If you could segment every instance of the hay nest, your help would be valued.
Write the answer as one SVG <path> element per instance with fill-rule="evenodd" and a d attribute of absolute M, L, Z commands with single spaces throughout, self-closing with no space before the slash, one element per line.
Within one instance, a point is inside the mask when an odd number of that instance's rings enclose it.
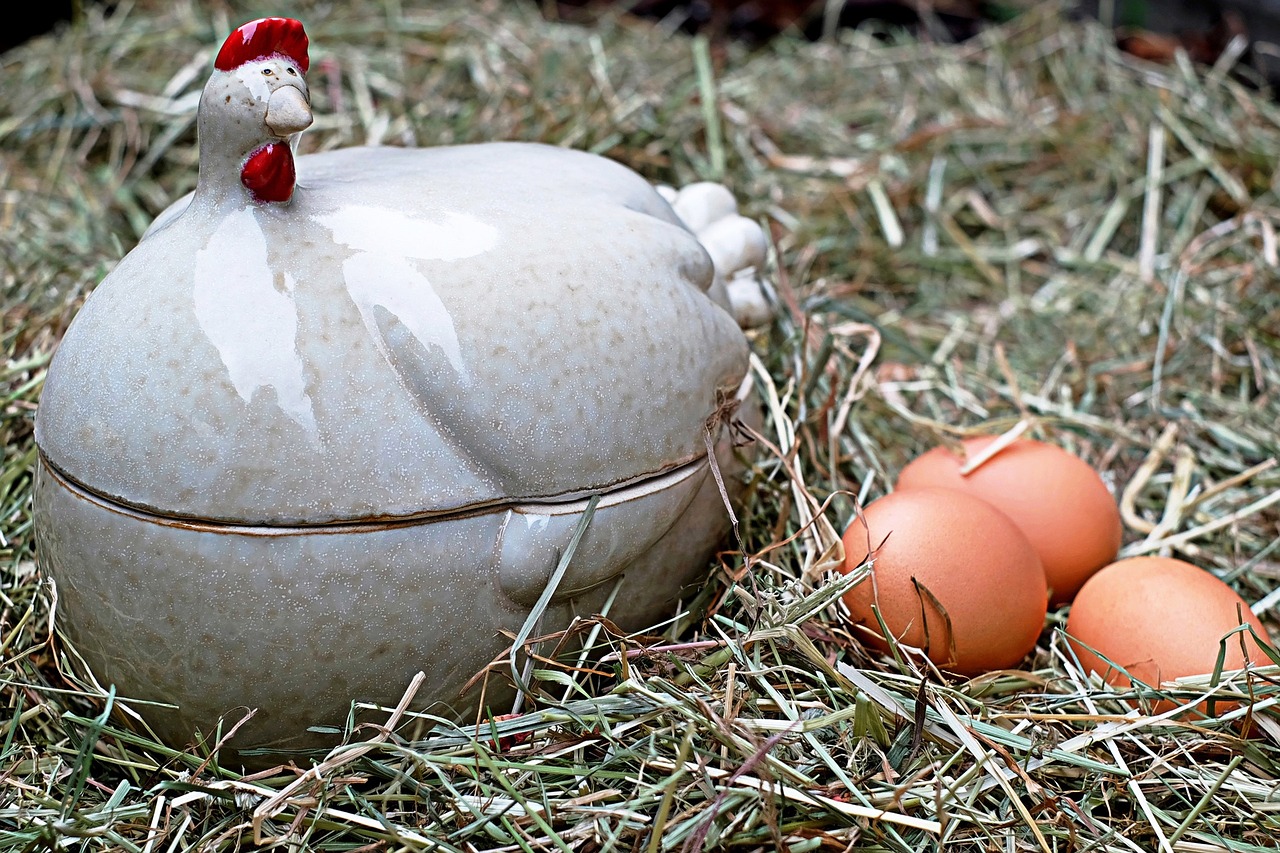
<path fill-rule="evenodd" d="M 1073 450 L 1105 472 L 1125 511 L 1127 552 L 1180 555 L 1226 578 L 1274 628 L 1280 541 L 1280 351 L 1279 347 L 1280 109 L 1234 76 L 1235 50 L 1210 67 L 1146 65 L 1117 53 L 1108 33 L 1045 3 L 961 46 L 925 44 L 895 32 L 850 31 L 817 45 L 783 38 L 754 50 L 675 35 L 656 25 L 609 18 L 586 28 L 543 23 L 532 4 L 452 2 L 418 6 L 290 3 L 274 11 L 307 19 L 316 51 L 312 83 L 319 122 L 302 140 L 306 152 L 359 143 L 421 145 L 505 138 L 545 141 L 609 154 L 657 181 L 725 180 L 773 235 L 778 321 L 755 337 L 753 369 L 768 417 L 739 548 L 724 554 L 706 591 L 661 636 L 617 637 L 604 617 L 575 627 L 595 654 L 559 657 L 537 644 L 539 689 L 520 716 L 463 728 L 403 711 L 393 732 L 350 731 L 346 748 L 248 778 L 219 765 L 210 743 L 179 753 L 128 727 L 117 697 L 86 687 L 73 650 L 57 635 L 49 587 L 36 569 L 29 511 L 33 415 L 45 367 L 71 314 L 162 207 L 195 182 L 194 103 L 221 36 L 262 9 L 137 0 L 0 57 L 0 269 L 4 464 L 0 474 L 0 696 L 0 838 L 8 849 L 229 850 L 274 838 L 294 849 L 694 850 L 710 847 L 805 850 L 1263 851 L 1280 831 L 1280 728 L 1276 668 L 1163 688 L 1110 689 L 1080 672 L 1062 637 L 1065 611 L 1051 613 L 1036 652 L 1017 670 L 964 681 L 938 674 L 905 649 L 890 658 L 866 653 L 849 635 L 838 597 L 861 573 L 833 581 L 842 525 L 920 450 L 958 436 L 1022 429 Z M 1204 695 L 1253 698 L 1252 706 L 1188 721 L 1149 713 L 1159 697 L 1191 702 Z M 1255 720 L 1255 737 L 1236 735 L 1243 714 Z"/>

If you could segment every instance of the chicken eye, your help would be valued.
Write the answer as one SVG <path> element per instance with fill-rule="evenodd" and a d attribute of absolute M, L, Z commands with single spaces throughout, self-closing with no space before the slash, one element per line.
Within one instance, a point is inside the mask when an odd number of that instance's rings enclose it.
<path fill-rule="evenodd" d="M 288 74 L 292 76 L 296 76 L 297 74 L 296 70 L 294 68 L 290 67 L 286 69 Z"/>
<path fill-rule="evenodd" d="M 269 68 L 263 68 L 261 73 L 265 76 L 272 76 L 274 72 Z"/>

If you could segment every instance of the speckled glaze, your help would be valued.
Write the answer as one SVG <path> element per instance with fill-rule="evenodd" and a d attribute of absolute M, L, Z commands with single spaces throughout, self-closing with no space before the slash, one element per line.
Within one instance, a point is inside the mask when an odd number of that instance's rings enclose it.
<path fill-rule="evenodd" d="M 35 505 L 41 564 L 58 585 L 60 621 L 100 680 L 124 696 L 173 703 L 176 711 L 140 709 L 159 733 L 179 746 L 235 708 L 258 709 L 232 746 L 312 746 L 307 725 L 342 723 L 353 699 L 394 704 L 413 672 L 428 673 L 419 698 L 447 714 L 466 715 L 479 699 L 458 692 L 524 622 L 581 519 L 589 496 L 601 496 L 597 510 L 541 627 L 551 631 L 599 608 L 621 578 L 611 619 L 635 629 L 668 615 L 728 531 L 728 516 L 708 463 L 708 436 L 732 495 L 741 466 L 730 444 L 730 423 L 746 413 L 747 348 L 726 293 L 738 267 L 760 263 L 764 240 L 721 189 L 698 185 L 668 202 L 640 177 L 608 159 L 547 146 L 505 143 L 414 150 L 356 148 L 296 158 L 288 143 L 311 122 L 300 25 L 287 21 L 292 48 L 243 59 L 225 45 L 199 106 L 201 165 L 196 193 L 171 207 L 95 291 L 67 332 L 48 374 L 35 427 L 40 453 Z"/>

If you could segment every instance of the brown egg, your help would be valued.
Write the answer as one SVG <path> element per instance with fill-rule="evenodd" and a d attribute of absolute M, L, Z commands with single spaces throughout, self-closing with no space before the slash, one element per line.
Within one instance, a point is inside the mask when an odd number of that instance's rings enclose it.
<path fill-rule="evenodd" d="M 963 464 L 990 444 L 995 437 L 979 437 L 964 440 L 965 458 L 942 446 L 929 451 L 908 464 L 898 477 L 897 488 L 941 487 L 958 489 L 985 500 L 1008 515 L 1022 529 L 1039 554 L 1051 592 L 1051 603 L 1055 605 L 1069 601 L 1092 574 L 1115 559 L 1121 543 L 1122 527 L 1117 505 L 1096 471 L 1078 457 L 1053 445 L 1027 439 L 1017 440 L 968 474 L 960 474 Z"/>
<path fill-rule="evenodd" d="M 1215 667 L 1222 638 L 1245 621 L 1265 641 L 1268 636 L 1262 623 L 1240 596 L 1211 573 L 1181 560 L 1158 557 L 1136 557 L 1115 562 L 1094 575 L 1078 593 L 1068 616 L 1067 631 L 1070 644 L 1085 671 L 1100 673 L 1109 684 L 1127 688 L 1131 680 L 1086 647 L 1090 647 L 1137 679 L 1152 686 L 1181 677 L 1211 673 Z M 1270 665 L 1270 659 L 1247 632 L 1234 634 L 1227 640 L 1224 669 L 1242 669 L 1246 658 L 1258 666 Z M 1175 706 L 1162 700 L 1156 707 L 1158 713 Z"/>
<path fill-rule="evenodd" d="M 869 504 L 864 511 L 865 526 L 856 518 L 845 531 L 846 572 L 854 570 L 873 551 L 873 575 L 844 594 L 845 602 L 856 625 L 855 635 L 876 649 L 888 649 L 871 605 L 877 603 L 886 627 L 900 642 L 923 649 L 932 661 L 943 668 L 966 676 L 1014 666 L 1035 647 L 1047 611 L 1047 588 L 1041 564 L 1031 544 L 1009 518 L 984 501 L 955 490 L 922 488 L 893 493 Z"/>

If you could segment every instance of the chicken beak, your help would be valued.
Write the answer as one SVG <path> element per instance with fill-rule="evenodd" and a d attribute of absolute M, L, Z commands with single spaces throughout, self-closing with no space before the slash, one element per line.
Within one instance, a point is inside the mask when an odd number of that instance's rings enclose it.
<path fill-rule="evenodd" d="M 306 97 L 300 89 L 291 85 L 285 85 L 274 91 L 269 98 L 265 122 L 270 131 L 279 137 L 284 138 L 304 130 L 312 124 L 313 118 L 311 109 Z"/>

